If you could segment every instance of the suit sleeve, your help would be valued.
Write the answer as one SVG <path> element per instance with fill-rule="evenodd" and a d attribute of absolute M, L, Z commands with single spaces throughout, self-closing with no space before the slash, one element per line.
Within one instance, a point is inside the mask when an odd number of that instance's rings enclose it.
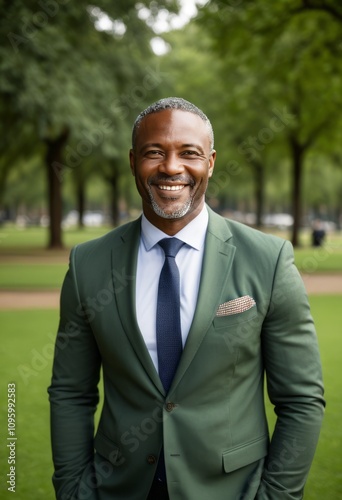
<path fill-rule="evenodd" d="M 285 242 L 280 253 L 274 278 L 271 302 L 263 325 L 262 336 L 263 358 L 266 372 L 268 393 L 277 417 L 276 423 L 257 496 L 257 500 L 289 500 L 302 498 L 304 487 L 314 455 L 318 439 L 324 411 L 323 387 L 320 358 L 316 333 L 306 293 L 303 282 L 294 264 L 293 251 L 290 242 Z"/>
<path fill-rule="evenodd" d="M 93 468 L 93 459 L 94 415 L 98 402 L 98 386 L 101 362 L 99 352 L 90 326 L 83 313 L 78 292 L 75 266 L 77 246 L 71 253 L 70 265 L 64 281 L 61 294 L 60 319 L 56 342 L 51 385 L 48 390 L 49 394 L 51 413 L 51 434 L 54 469 L 53 482 L 56 493 L 56 498 L 62 500 L 84 498 L 91 500 L 96 500 L 96 491 L 92 486 L 94 482 Z"/>

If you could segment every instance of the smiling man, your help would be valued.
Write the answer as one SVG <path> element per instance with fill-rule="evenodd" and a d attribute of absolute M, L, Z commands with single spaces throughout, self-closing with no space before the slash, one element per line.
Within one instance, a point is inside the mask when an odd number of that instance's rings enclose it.
<path fill-rule="evenodd" d="M 136 121 L 133 133 L 133 148 L 130 152 L 130 160 L 132 172 L 135 177 L 138 190 L 142 198 L 144 214 L 151 223 L 170 235 L 174 234 L 184 227 L 200 213 L 203 208 L 208 179 L 212 176 L 216 154 L 213 148 L 213 132 L 209 121 L 205 115 L 198 110 L 194 113 L 191 107 L 188 112 L 183 109 L 162 109 L 166 104 L 162 101 L 152 106 L 147 114 L 142 113 Z"/>
<path fill-rule="evenodd" d="M 216 156 L 212 126 L 203 111 L 184 99 L 171 97 L 155 102 L 138 116 L 133 128 L 130 164 L 142 202 L 143 213 L 139 219 L 118 228 L 97 240 L 82 244 L 73 249 L 61 296 L 61 310 L 52 380 L 50 387 L 52 448 L 55 467 L 53 479 L 57 499 L 124 500 L 292 500 L 301 498 L 316 447 L 324 409 L 322 374 L 316 335 L 304 286 L 293 261 L 293 251 L 289 242 L 260 232 L 219 216 L 205 204 L 206 188 L 213 173 Z M 277 417 L 275 431 L 269 436 L 264 403 L 264 377 Z M 103 373 L 104 397 L 99 426 L 94 430 L 94 414 L 99 401 L 98 388 L 101 367 Z"/>

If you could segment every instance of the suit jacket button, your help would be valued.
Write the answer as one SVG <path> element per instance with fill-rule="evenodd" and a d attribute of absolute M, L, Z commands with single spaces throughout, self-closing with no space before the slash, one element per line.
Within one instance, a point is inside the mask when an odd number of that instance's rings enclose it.
<path fill-rule="evenodd" d="M 167 402 L 166 405 L 166 410 L 169 412 L 171 412 L 175 407 L 176 406 L 175 403 L 171 402 Z"/>
<path fill-rule="evenodd" d="M 156 457 L 157 456 L 152 455 L 148 455 L 147 460 L 148 464 L 151 465 L 155 464 L 157 460 Z"/>

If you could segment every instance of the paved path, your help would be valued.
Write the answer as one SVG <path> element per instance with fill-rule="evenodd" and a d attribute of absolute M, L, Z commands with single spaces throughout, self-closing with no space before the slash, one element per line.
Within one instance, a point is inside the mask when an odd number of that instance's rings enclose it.
<path fill-rule="evenodd" d="M 59 307 L 59 290 L 24 291 L 20 290 L 20 291 L 13 290 L 10 291 L 0 290 L 0 310 L 36 309 L 54 309 Z"/>
<path fill-rule="evenodd" d="M 302 275 L 305 286 L 307 290 L 308 294 L 342 294 L 342 274 L 306 274 Z"/>
<path fill-rule="evenodd" d="M 10 291 L 0 290 L 0 310 L 34 309 L 55 309 L 59 307 L 59 290 L 21 291 Z M 342 294 L 342 274 L 338 275 L 332 275 L 313 274 L 309 275 L 303 275 L 304 283 L 309 294 Z"/>

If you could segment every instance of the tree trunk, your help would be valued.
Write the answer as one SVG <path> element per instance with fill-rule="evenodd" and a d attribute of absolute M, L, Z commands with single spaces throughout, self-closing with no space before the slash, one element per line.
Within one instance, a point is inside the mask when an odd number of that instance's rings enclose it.
<path fill-rule="evenodd" d="M 85 184 L 83 180 L 78 180 L 77 183 L 77 202 L 79 218 L 78 219 L 78 225 L 80 229 L 84 229 L 84 221 L 85 201 Z"/>
<path fill-rule="evenodd" d="M 342 200 L 342 188 L 340 191 L 339 201 L 337 201 L 336 212 L 336 222 L 337 226 L 336 227 L 339 232 L 342 228 L 342 205 L 340 200 Z"/>
<path fill-rule="evenodd" d="M 119 176 L 116 169 L 114 168 L 113 168 L 111 176 L 107 178 L 108 182 L 110 183 L 111 189 L 111 198 L 110 202 L 111 212 L 111 217 L 113 226 L 115 227 L 119 225 L 119 185 L 118 187 L 119 181 Z"/>
<path fill-rule="evenodd" d="M 261 229 L 262 223 L 262 218 L 264 209 L 265 175 L 264 167 L 262 163 L 256 161 L 252 163 L 254 176 L 254 188 L 256 208 L 256 227 Z"/>
<path fill-rule="evenodd" d="M 0 171 L 0 207 L 2 207 L 3 197 L 5 193 L 7 180 L 8 176 L 10 172 L 11 164 L 12 163 L 8 161 L 2 167 Z"/>
<path fill-rule="evenodd" d="M 63 248 L 61 223 L 62 221 L 62 179 L 61 172 L 57 172 L 54 166 L 62 164 L 62 152 L 70 131 L 66 129 L 55 139 L 47 139 L 45 140 L 47 147 L 46 162 L 48 185 L 48 207 L 50 220 L 48 246 L 49 249 L 58 249 Z"/>
<path fill-rule="evenodd" d="M 303 163 L 305 147 L 299 143 L 295 137 L 291 137 L 291 147 L 293 167 L 292 188 L 292 212 L 293 218 L 292 241 L 293 246 L 295 247 L 299 246 L 299 233 L 301 224 L 302 212 L 301 200 L 303 171 Z"/>

